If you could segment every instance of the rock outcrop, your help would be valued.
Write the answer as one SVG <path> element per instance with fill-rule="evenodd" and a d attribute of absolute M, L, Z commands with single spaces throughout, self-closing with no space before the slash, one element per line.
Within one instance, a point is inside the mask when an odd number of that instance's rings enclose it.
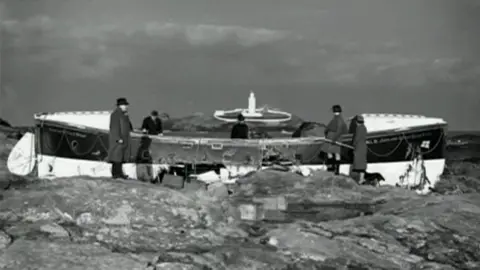
<path fill-rule="evenodd" d="M 321 171 L 307 178 L 290 172 L 266 170 L 250 174 L 230 189 L 234 193 L 230 195 L 220 183 L 205 189 L 174 190 L 163 186 L 133 181 L 120 181 L 84 178 L 47 180 L 16 178 L 3 171 L 0 178 L 9 182 L 8 186 L 3 186 L 0 198 L 0 268 L 5 269 L 256 269 L 470 269 L 480 269 L 480 200 L 479 189 L 480 169 L 473 165 L 449 165 L 449 172 L 437 188 L 439 192 L 424 196 L 401 188 L 359 186 L 350 178 Z M 2 142 L 0 170 L 5 170 L 5 158 L 14 141 L 6 139 Z M 467 176 L 469 180 L 455 180 L 455 175 Z"/>
<path fill-rule="evenodd" d="M 358 186 L 350 178 L 321 173 L 307 178 L 287 172 L 262 171 L 251 175 L 235 188 L 230 198 L 219 200 L 207 190 L 176 191 L 164 187 L 129 181 L 115 181 L 107 179 L 58 179 L 51 181 L 32 180 L 28 185 L 5 191 L 0 206 L 0 267 L 7 269 L 26 269 L 34 265 L 39 269 L 128 269 L 224 269 L 474 269 L 480 266 L 480 229 L 477 225 L 480 221 L 480 196 L 476 194 L 443 196 L 439 195 L 421 196 L 407 190 L 387 187 L 378 188 Z M 244 204 L 259 204 L 272 212 L 255 221 L 244 220 L 239 209 Z M 261 198 L 284 198 L 284 211 L 277 205 L 266 207 Z"/>

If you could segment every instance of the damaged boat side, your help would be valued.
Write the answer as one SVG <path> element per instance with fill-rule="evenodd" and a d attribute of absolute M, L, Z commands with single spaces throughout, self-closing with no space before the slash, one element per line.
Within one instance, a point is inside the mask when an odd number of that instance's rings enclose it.
<path fill-rule="evenodd" d="M 276 164 L 286 165 L 292 170 L 298 170 L 307 175 L 313 171 L 326 169 L 325 160 L 320 153 L 321 145 L 327 141 L 323 137 L 290 138 L 254 140 L 233 140 L 227 139 L 147 136 L 132 132 L 132 161 L 124 165 L 124 171 L 130 178 L 137 178 L 138 165 L 151 167 L 153 176 L 174 166 L 191 166 L 194 174 L 197 167 L 223 166 L 222 181 L 231 182 L 237 178 L 250 172 Z M 37 123 L 35 134 L 29 132 L 20 140 L 10 154 L 8 164 L 10 172 L 19 175 L 25 175 L 33 171 L 33 164 L 37 164 L 36 176 L 41 177 L 68 177 L 77 176 L 110 177 L 110 164 L 106 162 L 108 146 L 108 127 L 109 112 L 96 112 L 92 113 L 72 113 L 40 114 L 35 116 Z M 380 175 L 386 180 L 380 184 L 410 186 L 415 185 L 421 177 L 428 179 L 423 188 L 433 186 L 443 172 L 445 165 L 445 140 L 446 124 L 442 119 L 392 115 L 369 115 L 370 123 L 368 138 L 368 172 Z M 349 174 L 351 159 L 349 149 L 345 148 L 344 157 L 339 168 L 342 174 Z M 342 143 L 349 144 L 351 135 L 342 138 Z M 410 125 L 404 123 L 415 123 Z"/>

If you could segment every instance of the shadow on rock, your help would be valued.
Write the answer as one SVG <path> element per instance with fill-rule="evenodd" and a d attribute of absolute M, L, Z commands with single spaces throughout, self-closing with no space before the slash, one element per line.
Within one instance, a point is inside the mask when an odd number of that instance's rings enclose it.
<path fill-rule="evenodd" d="M 262 171 L 245 179 L 232 200 L 234 204 L 254 204 L 257 197 L 284 198 L 287 206 L 280 210 L 279 204 L 257 204 L 263 222 L 267 221 L 265 209 L 285 213 L 283 222 L 276 225 L 263 225 L 269 229 L 261 235 L 280 251 L 287 251 L 308 260 L 319 262 L 324 266 L 330 265 L 331 269 L 342 266 L 354 267 L 350 269 L 475 269 L 480 266 L 480 231 L 475 224 L 480 223 L 480 195 L 476 194 L 457 196 L 441 196 L 434 194 L 426 196 L 419 196 L 414 192 L 403 189 L 391 187 L 376 188 L 357 185 L 346 177 L 336 177 L 324 171 L 306 179 L 289 173 Z M 306 266 L 304 260 L 301 264 L 304 269 L 316 269 L 312 266 Z M 303 204 L 306 213 L 298 213 Z M 290 214 L 293 204 L 297 214 Z M 257 228 L 260 221 L 256 220 Z"/>
<path fill-rule="evenodd" d="M 415 193 L 400 189 L 385 187 L 376 188 L 365 186 L 360 186 L 351 178 L 344 176 L 336 176 L 328 172 L 320 171 L 309 177 L 304 177 L 294 173 L 265 170 L 251 175 L 241 180 L 241 184 L 236 189 L 232 198 L 233 204 L 247 207 L 246 205 L 258 212 L 262 219 L 289 222 L 300 219 L 316 222 L 331 220 L 338 220 L 373 214 L 380 204 L 388 200 L 404 200 L 419 197 Z"/>

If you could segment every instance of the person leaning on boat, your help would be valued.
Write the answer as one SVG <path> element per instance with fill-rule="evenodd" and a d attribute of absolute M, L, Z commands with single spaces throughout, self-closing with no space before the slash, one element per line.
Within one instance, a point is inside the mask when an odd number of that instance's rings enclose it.
<path fill-rule="evenodd" d="M 243 115 L 241 114 L 240 113 L 237 117 L 237 123 L 232 127 L 231 134 L 231 139 L 249 139 L 249 128 L 247 124 L 245 123 L 245 119 Z"/>
<path fill-rule="evenodd" d="M 123 164 L 129 161 L 131 153 L 130 152 L 130 133 L 132 130 L 132 125 L 128 115 L 128 106 L 129 104 L 126 98 L 117 98 L 117 108 L 111 113 L 110 118 L 109 141 L 108 161 L 112 164 L 111 172 L 112 174 L 112 178 L 121 178 L 125 179 L 129 178 L 123 173 Z"/>
<path fill-rule="evenodd" d="M 357 115 L 351 125 L 355 125 L 356 126 L 352 129 L 353 133 L 352 139 L 353 153 L 353 160 L 351 170 L 352 174 L 358 174 L 358 183 L 362 185 L 365 181 L 364 178 L 367 167 L 367 142 L 366 144 L 367 136 L 367 130 L 364 124 L 364 119 L 362 115 Z"/>
<path fill-rule="evenodd" d="M 150 135 L 162 135 L 163 133 L 163 129 L 162 122 L 157 111 L 155 110 L 151 112 L 150 116 L 145 117 L 143 120 L 141 129 L 143 130 L 141 131 Z"/>
<path fill-rule="evenodd" d="M 323 152 L 327 153 L 327 162 L 328 170 L 333 172 L 338 175 L 340 166 L 341 154 L 342 150 L 340 145 L 337 144 L 337 140 L 341 138 L 340 137 L 348 132 L 347 126 L 341 114 L 342 110 L 341 105 L 335 105 L 331 108 L 334 115 L 332 119 L 328 124 L 325 130 L 325 135 L 326 139 L 330 140 L 330 143 L 325 143 L 322 149 Z"/>

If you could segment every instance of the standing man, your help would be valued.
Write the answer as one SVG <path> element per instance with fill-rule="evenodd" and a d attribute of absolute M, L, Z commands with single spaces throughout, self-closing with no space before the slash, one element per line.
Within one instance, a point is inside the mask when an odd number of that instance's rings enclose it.
<path fill-rule="evenodd" d="M 237 122 L 233 127 L 231 131 L 231 139 L 249 139 L 249 128 L 247 124 L 245 123 L 245 119 L 243 115 L 241 114 L 240 113 L 237 117 Z"/>
<path fill-rule="evenodd" d="M 348 132 L 347 126 L 341 114 L 342 113 L 342 109 L 340 105 L 332 105 L 332 111 L 334 115 L 332 120 L 330 121 L 325 130 L 325 135 L 326 139 L 330 140 L 330 143 L 324 143 L 325 146 L 323 150 L 327 153 L 327 160 L 328 170 L 333 172 L 338 176 L 339 172 L 341 157 L 341 147 L 337 144 L 336 144 L 340 137 Z"/>
<path fill-rule="evenodd" d="M 364 124 L 364 119 L 362 115 L 355 116 L 356 127 L 354 130 L 352 140 L 352 145 L 354 149 L 353 154 L 352 173 L 358 173 L 359 176 L 358 183 L 362 185 L 365 181 L 364 177 L 367 167 L 367 142 L 366 144 L 367 136 L 367 130 Z"/>
<path fill-rule="evenodd" d="M 111 174 L 114 179 L 118 178 L 127 179 L 128 177 L 123 172 L 123 164 L 129 161 L 130 157 L 130 133 L 132 130 L 132 126 L 128 114 L 128 106 L 129 104 L 126 98 L 117 98 L 117 108 L 111 113 L 110 118 L 109 141 L 108 161 L 112 164 Z"/>
<path fill-rule="evenodd" d="M 145 117 L 143 120 L 142 126 L 141 128 L 143 132 L 148 134 L 151 135 L 162 135 L 163 133 L 163 127 L 162 122 L 157 111 L 155 110 L 151 112 L 150 116 Z"/>

